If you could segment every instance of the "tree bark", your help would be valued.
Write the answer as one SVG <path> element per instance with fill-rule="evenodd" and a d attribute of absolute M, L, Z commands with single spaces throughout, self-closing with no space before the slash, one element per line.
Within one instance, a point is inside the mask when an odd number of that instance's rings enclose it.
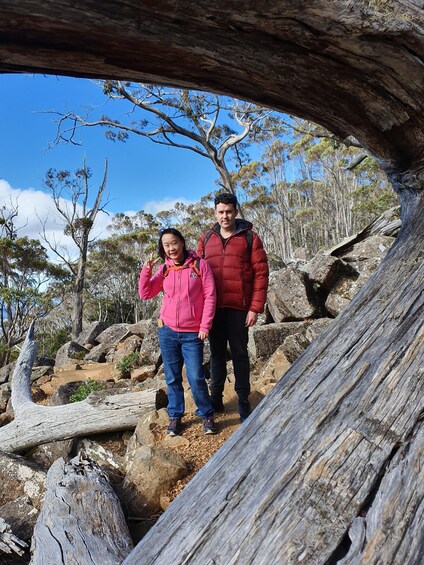
<path fill-rule="evenodd" d="M 0 72 L 37 72 L 85 77 L 118 78 L 147 83 L 153 82 L 186 88 L 199 88 L 257 102 L 319 123 L 343 139 L 352 136 L 377 157 L 384 167 L 405 171 L 411 163 L 423 167 L 422 154 L 424 33 L 421 2 L 416 0 L 376 1 L 317 0 L 311 3 L 284 0 L 274 3 L 251 0 L 217 0 L 212 4 L 203 0 L 188 0 L 183 4 L 175 0 L 164 0 L 157 6 L 135 0 L 127 0 L 124 7 L 116 0 L 101 4 L 79 0 L 69 3 L 50 0 L 37 4 L 32 0 L 2 0 L 0 11 Z"/>
<path fill-rule="evenodd" d="M 47 488 L 43 507 L 37 520 L 32 541 L 32 556 L 31 565 L 68 565 L 73 564 L 96 565 L 120 565 L 133 546 L 120 503 L 106 476 L 94 462 L 82 460 L 78 457 L 66 465 L 62 459 L 58 459 L 52 466 L 47 475 Z"/>
<path fill-rule="evenodd" d="M 80 249 L 80 255 L 76 271 L 75 279 L 73 283 L 72 315 L 72 338 L 76 340 L 81 333 L 83 328 L 83 311 L 84 307 L 83 294 L 84 286 L 88 244 L 88 233 L 86 239 L 86 240 Z"/>
<path fill-rule="evenodd" d="M 157 393 L 153 390 L 116 394 L 112 394 L 102 391 L 92 393 L 84 401 L 60 406 L 41 406 L 34 403 L 31 396 L 30 383 L 31 370 L 36 351 L 33 326 L 31 326 L 16 365 L 12 381 L 12 405 L 15 417 L 13 421 L 0 429 L 0 450 L 8 452 L 20 452 L 44 443 L 96 433 L 132 429 L 136 427 L 139 418 L 144 413 L 156 409 L 156 401 Z"/>
<path fill-rule="evenodd" d="M 378 487 L 375 497 L 370 508 L 365 517 L 358 517 L 353 520 L 349 533 L 352 543 L 348 553 L 338 565 L 349 565 L 391 563 L 413 564 L 422 563 L 423 549 L 423 540 L 424 506 L 422 502 L 424 498 L 424 425 L 421 421 L 412 435 L 397 451 Z M 387 529 L 394 525 L 389 536 Z"/>
<path fill-rule="evenodd" d="M 403 208 L 403 229 L 380 267 L 350 305 L 298 360 L 246 422 L 189 484 L 125 561 L 124 565 L 163 563 L 218 564 L 243 563 L 256 564 L 283 563 L 322 564 L 340 559 L 346 551 L 346 533 L 361 520 L 365 530 L 365 538 L 359 546 L 358 563 L 418 564 L 424 560 L 424 547 L 419 532 L 423 525 L 422 485 L 424 463 L 421 419 L 424 409 L 424 349 L 423 312 L 424 250 L 421 244 L 424 233 L 423 196 L 410 194 Z M 401 484 L 406 500 L 393 488 Z M 410 543 L 416 533 L 418 540 Z"/>

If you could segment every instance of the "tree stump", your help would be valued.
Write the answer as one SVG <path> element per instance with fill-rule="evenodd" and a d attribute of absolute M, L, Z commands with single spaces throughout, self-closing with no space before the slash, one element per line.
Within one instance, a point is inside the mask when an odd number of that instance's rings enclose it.
<path fill-rule="evenodd" d="M 32 541 L 32 556 L 31 565 L 119 565 L 132 548 L 132 543 L 121 506 L 106 476 L 94 462 L 83 460 L 77 457 L 67 464 L 60 458 L 52 466 L 47 475 L 47 488 L 43 507 L 37 520 Z"/>

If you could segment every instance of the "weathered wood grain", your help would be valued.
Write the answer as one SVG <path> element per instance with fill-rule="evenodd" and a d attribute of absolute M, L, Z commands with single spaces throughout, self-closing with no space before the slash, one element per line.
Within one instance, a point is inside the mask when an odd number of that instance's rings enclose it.
<path fill-rule="evenodd" d="M 121 506 L 106 476 L 95 463 L 76 458 L 66 465 L 62 459 L 58 459 L 52 466 L 47 475 L 47 488 L 43 507 L 37 520 L 31 547 L 32 554 L 31 565 L 120 565 L 123 559 L 132 548 L 132 543 Z"/>
<path fill-rule="evenodd" d="M 350 551 L 338 565 L 378 565 L 384 563 L 401 563 L 405 565 L 415 565 L 423 562 L 424 548 L 423 526 L 424 522 L 424 423 L 420 421 L 410 438 L 398 448 L 381 481 L 371 507 L 365 517 L 354 519 L 349 535 L 353 540 Z"/>
<path fill-rule="evenodd" d="M 30 380 L 31 370 L 37 347 L 34 338 L 33 326 L 31 326 L 15 368 L 12 380 L 12 403 L 15 417 L 13 421 L 0 429 L 0 450 L 8 452 L 19 452 L 44 443 L 96 433 L 132 429 L 136 427 L 139 417 L 144 413 L 155 409 L 157 392 L 153 390 L 125 393 L 107 394 L 103 391 L 92 393 L 84 401 L 60 406 L 43 406 L 35 404 L 31 399 Z"/>

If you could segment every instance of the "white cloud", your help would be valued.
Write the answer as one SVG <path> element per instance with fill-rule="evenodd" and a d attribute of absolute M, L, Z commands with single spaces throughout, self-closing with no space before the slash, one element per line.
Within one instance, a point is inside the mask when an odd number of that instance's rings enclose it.
<path fill-rule="evenodd" d="M 70 257 L 76 257 L 76 246 L 70 237 L 63 234 L 64 220 L 59 215 L 49 194 L 36 189 L 15 189 L 6 181 L 0 178 L 0 206 L 17 207 L 18 213 L 15 223 L 19 235 L 41 240 L 44 225 L 46 236 L 52 245 L 57 245 Z M 110 218 L 105 212 L 99 212 L 96 219 L 91 239 L 107 236 L 106 228 L 110 223 Z M 63 199 L 62 203 L 64 207 L 70 207 L 72 202 Z M 49 253 L 52 260 L 54 255 Z"/>
<path fill-rule="evenodd" d="M 153 214 L 154 215 L 161 211 L 165 211 L 174 209 L 177 202 L 179 202 L 187 205 L 194 202 L 186 199 L 186 198 L 181 197 L 179 198 L 175 198 L 173 199 L 169 198 L 165 198 L 162 200 L 150 200 L 146 202 L 143 208 L 144 212 Z"/>
<path fill-rule="evenodd" d="M 42 244 L 47 248 L 41 237 L 44 227 L 47 238 L 52 245 L 59 246 L 65 256 L 75 258 L 77 257 L 77 249 L 71 238 L 63 234 L 64 220 L 59 215 L 49 194 L 45 192 L 31 188 L 21 189 L 14 189 L 5 179 L 0 179 L 0 206 L 13 206 L 18 208 L 18 215 L 15 222 L 19 235 L 41 240 Z M 161 211 L 173 210 L 177 202 L 188 204 L 193 202 L 183 197 L 178 198 L 165 198 L 161 200 L 150 200 L 145 203 L 143 210 L 154 215 Z M 97 239 L 111 235 L 106 229 L 111 223 L 113 214 L 109 215 L 100 211 L 97 215 L 91 239 Z M 70 201 L 62 200 L 61 204 L 64 208 L 72 206 Z M 126 211 L 125 214 L 129 216 L 135 215 L 136 211 Z M 49 250 L 49 256 L 52 260 L 56 260 L 55 255 Z"/>

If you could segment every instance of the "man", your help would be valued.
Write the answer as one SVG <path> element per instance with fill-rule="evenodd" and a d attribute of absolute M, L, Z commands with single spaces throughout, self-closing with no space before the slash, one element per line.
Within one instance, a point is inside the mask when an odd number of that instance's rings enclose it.
<path fill-rule="evenodd" d="M 217 294 L 217 309 L 209 336 L 211 352 L 211 377 L 210 386 L 212 405 L 216 412 L 225 411 L 222 398 L 226 379 L 226 362 L 227 342 L 229 343 L 235 376 L 235 389 L 238 396 L 238 405 L 241 422 L 252 413 L 249 401 L 250 387 L 250 371 L 248 351 L 248 328 L 256 324 L 258 313 L 264 312 L 268 283 L 268 260 L 261 241 L 257 234 L 252 231 L 252 224 L 242 219 L 236 219 L 238 212 L 237 198 L 232 193 L 222 193 L 215 197 L 215 215 L 217 222 L 210 231 L 203 235 L 198 244 L 198 253 L 208 261 L 214 276 Z"/>

